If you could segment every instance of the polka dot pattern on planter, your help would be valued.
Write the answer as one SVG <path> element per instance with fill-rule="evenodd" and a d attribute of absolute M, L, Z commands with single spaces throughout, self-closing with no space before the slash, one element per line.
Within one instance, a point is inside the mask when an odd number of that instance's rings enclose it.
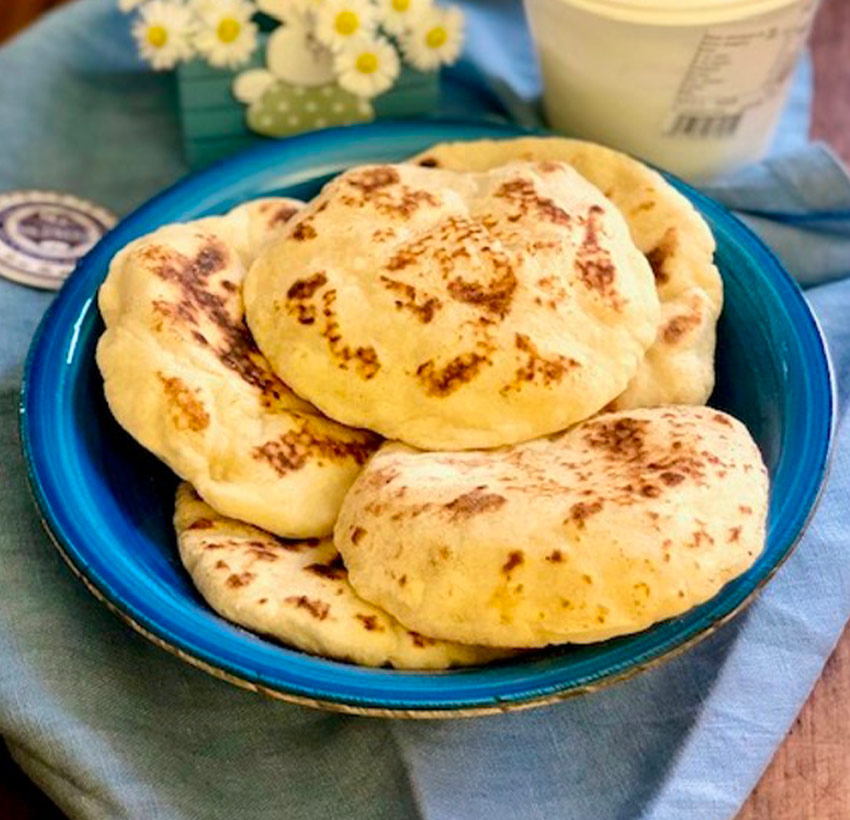
<path fill-rule="evenodd" d="M 248 126 L 255 132 L 268 137 L 281 137 L 325 127 L 373 121 L 375 115 L 374 110 L 369 102 L 344 90 L 335 83 L 312 87 L 301 86 L 279 81 L 274 83 L 249 107 L 247 115 Z"/>

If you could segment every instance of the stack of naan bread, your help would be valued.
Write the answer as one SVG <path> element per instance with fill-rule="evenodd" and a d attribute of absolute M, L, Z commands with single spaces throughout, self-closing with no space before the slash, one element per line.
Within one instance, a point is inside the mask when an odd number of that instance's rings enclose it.
<path fill-rule="evenodd" d="M 403 164 L 356 167 L 338 176 L 309 204 L 274 198 L 247 203 L 224 216 L 167 226 L 134 242 L 115 257 L 99 298 L 106 327 L 97 351 L 109 406 L 119 423 L 184 479 L 177 492 L 175 523 L 183 562 L 204 598 L 224 617 L 297 648 L 370 666 L 434 668 L 482 663 L 527 648 L 598 641 L 646 628 L 705 601 L 754 563 L 764 544 L 769 483 L 758 449 L 741 422 L 705 405 L 713 386 L 715 329 L 723 298 L 711 232 L 689 202 L 647 166 L 601 146 L 554 137 L 439 145 Z"/>

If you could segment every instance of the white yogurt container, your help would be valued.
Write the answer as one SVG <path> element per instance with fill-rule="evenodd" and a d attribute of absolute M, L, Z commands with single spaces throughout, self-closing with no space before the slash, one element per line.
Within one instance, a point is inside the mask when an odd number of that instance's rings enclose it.
<path fill-rule="evenodd" d="M 524 0 L 540 59 L 544 83 L 544 105 L 550 126 L 569 135 L 597 141 L 629 152 L 690 179 L 704 179 L 761 158 L 767 149 L 785 101 L 792 73 L 809 32 L 818 0 Z"/>

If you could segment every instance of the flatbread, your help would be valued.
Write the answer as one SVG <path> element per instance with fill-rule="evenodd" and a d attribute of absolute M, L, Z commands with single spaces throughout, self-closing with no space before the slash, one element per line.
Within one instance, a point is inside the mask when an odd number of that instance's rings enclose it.
<path fill-rule="evenodd" d="M 204 503 L 188 483 L 179 485 L 176 499 L 175 522 L 181 559 L 197 587 L 212 608 L 228 620 L 307 652 L 369 666 L 391 666 L 401 669 L 440 669 L 485 663 L 508 654 L 492 649 L 433 640 L 406 629 L 386 613 L 359 598 L 348 583 L 347 573 L 330 538 L 286 542 L 260 529 L 223 516 Z"/>
<path fill-rule="evenodd" d="M 237 253 L 246 270 L 270 241 L 279 237 L 292 217 L 303 207 L 303 202 L 289 198 L 279 197 L 265 197 L 251 200 L 232 209 L 226 215 L 203 218 L 192 223 L 195 227 L 216 233 Z"/>
<path fill-rule="evenodd" d="M 461 174 L 406 165 L 359 167 L 337 177 L 294 219 L 292 229 L 268 247 L 251 268 L 245 284 L 246 319 L 261 349 L 283 381 L 334 419 L 427 449 L 460 449 L 513 443 L 559 430 L 598 411 L 627 387 L 655 336 L 660 313 L 651 268 L 631 241 L 621 215 L 595 188 L 562 162 L 512 164 L 481 174 Z"/>
<path fill-rule="evenodd" d="M 494 646 L 538 647 L 549 644 L 594 642 L 641 630 L 703 602 L 751 566 L 763 549 L 768 495 L 767 475 L 758 450 L 742 423 L 725 414 L 706 407 L 670 407 L 603 414 L 562 434 L 498 450 L 458 453 L 424 453 L 394 442 L 383 445 L 354 484 L 342 506 L 334 537 L 356 591 L 412 629 L 445 639 Z"/>
<path fill-rule="evenodd" d="M 166 462 L 180 477 L 190 480 L 214 508 L 289 538 L 330 534 L 342 498 L 378 441 L 375 436 L 334 423 L 289 390 L 270 369 L 244 325 L 241 287 L 251 247 L 261 246 L 270 233 L 284 229 L 269 222 L 275 213 L 293 213 L 301 203 L 280 199 L 272 209 L 258 204 L 235 210 L 233 219 L 218 216 L 196 223 L 169 225 L 132 243 L 115 257 L 99 294 L 99 306 L 107 327 L 96 349 L 108 404 L 117 421 L 142 445 Z"/>
<path fill-rule="evenodd" d="M 611 409 L 658 406 L 668 404 L 704 404 L 712 392 L 714 381 L 715 328 L 723 303 L 722 281 L 713 261 L 715 243 L 709 227 L 687 199 L 657 172 L 633 158 L 597 144 L 555 137 L 529 137 L 516 139 L 461 142 L 438 144 L 410 161 L 432 167 L 481 172 L 518 160 L 556 160 L 568 163 L 597 188 L 622 212 L 637 247 L 646 255 L 654 271 L 662 313 L 657 338 L 626 390 L 610 405 Z"/>

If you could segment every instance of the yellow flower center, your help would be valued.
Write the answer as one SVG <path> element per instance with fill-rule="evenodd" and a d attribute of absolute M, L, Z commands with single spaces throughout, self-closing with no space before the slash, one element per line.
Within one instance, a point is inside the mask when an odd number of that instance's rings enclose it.
<path fill-rule="evenodd" d="M 232 43 L 238 38 L 241 31 L 241 25 L 239 21 L 233 18 L 223 18 L 218 26 L 217 35 L 220 41 L 224 43 Z"/>
<path fill-rule="evenodd" d="M 400 12 L 404 12 L 409 9 L 411 0 L 392 0 L 392 6 L 395 11 Z"/>
<path fill-rule="evenodd" d="M 359 19 L 355 12 L 346 10 L 339 13 L 336 17 L 334 27 L 337 33 L 344 36 L 350 36 L 354 34 L 360 26 Z"/>
<path fill-rule="evenodd" d="M 443 26 L 436 26 L 428 31 L 426 35 L 426 43 L 428 47 L 436 49 L 439 48 L 445 44 L 448 38 L 448 34 L 446 30 Z"/>
<path fill-rule="evenodd" d="M 162 25 L 153 25 L 148 29 L 147 38 L 149 44 L 155 48 L 162 48 L 168 42 L 168 32 Z"/>
<path fill-rule="evenodd" d="M 378 57 L 373 53 L 366 52 L 359 55 L 355 65 L 358 72 L 365 74 L 370 74 L 375 72 L 378 68 Z"/>

